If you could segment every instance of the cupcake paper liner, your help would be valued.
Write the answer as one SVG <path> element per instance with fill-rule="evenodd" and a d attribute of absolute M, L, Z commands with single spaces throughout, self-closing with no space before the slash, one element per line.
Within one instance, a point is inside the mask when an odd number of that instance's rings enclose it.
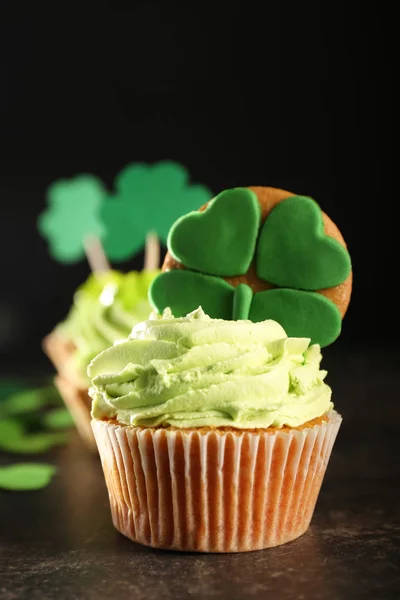
<path fill-rule="evenodd" d="M 91 426 L 91 417 L 90 413 L 91 407 L 91 399 L 86 389 L 78 388 L 65 378 L 59 375 L 54 378 L 54 382 L 65 404 L 69 410 L 74 421 L 79 434 L 82 439 L 91 451 L 97 452 L 97 448 L 93 433 Z"/>
<path fill-rule="evenodd" d="M 65 368 L 74 349 L 73 345 L 60 338 L 60 336 L 53 332 L 47 336 L 43 341 L 43 347 L 44 351 L 52 362 L 58 373 L 54 379 L 54 383 L 71 414 L 79 434 L 89 449 L 94 452 L 97 452 L 97 448 L 93 433 L 91 426 L 91 399 L 88 393 L 88 388 L 82 386 L 78 375 L 74 376 L 70 369 Z"/>
<path fill-rule="evenodd" d="M 295 539 L 306 531 L 310 523 L 334 442 L 342 420 L 338 413 L 330 411 L 327 421 L 309 428 L 297 429 L 234 432 L 214 429 L 186 430 L 121 426 L 111 422 L 92 420 L 92 426 L 100 455 L 109 495 L 112 518 L 115 528 L 133 541 L 156 548 L 185 551 L 212 552 L 243 552 L 277 546 Z"/>
<path fill-rule="evenodd" d="M 82 377 L 75 369 L 71 368 L 71 357 L 75 350 L 75 346 L 72 342 L 65 339 L 55 332 L 52 332 L 43 339 L 42 346 L 43 350 L 53 364 L 59 375 L 72 383 L 77 389 L 89 389 L 86 383 L 82 378 Z"/>

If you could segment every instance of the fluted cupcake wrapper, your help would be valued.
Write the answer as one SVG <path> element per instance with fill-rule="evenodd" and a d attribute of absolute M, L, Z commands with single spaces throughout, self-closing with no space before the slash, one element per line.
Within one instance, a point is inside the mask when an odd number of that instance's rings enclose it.
<path fill-rule="evenodd" d="M 295 539 L 307 531 L 334 443 L 342 418 L 333 410 L 326 421 L 312 428 L 254 432 L 236 432 L 207 429 L 187 431 L 120 426 L 104 421 L 91 421 L 99 451 L 109 495 L 113 523 L 122 534 L 139 543 L 157 548 L 206 552 L 242 552 L 276 546 Z"/>
<path fill-rule="evenodd" d="M 88 390 L 81 388 L 77 388 L 73 383 L 58 374 L 54 379 L 54 383 L 58 390 L 66 406 L 70 412 L 80 436 L 90 451 L 97 452 L 97 448 L 93 433 L 91 426 L 91 416 L 90 411 L 91 399 L 88 394 Z"/>
<path fill-rule="evenodd" d="M 87 387 L 83 387 L 78 375 L 72 376 L 71 369 L 67 369 L 66 366 L 74 350 L 73 344 L 67 342 L 53 331 L 43 339 L 42 345 L 44 351 L 52 362 L 57 371 L 57 375 L 54 379 L 54 383 L 71 414 L 77 429 L 81 437 L 89 449 L 97 453 L 97 449 L 91 426 L 91 417 L 90 413 L 91 401 Z"/>

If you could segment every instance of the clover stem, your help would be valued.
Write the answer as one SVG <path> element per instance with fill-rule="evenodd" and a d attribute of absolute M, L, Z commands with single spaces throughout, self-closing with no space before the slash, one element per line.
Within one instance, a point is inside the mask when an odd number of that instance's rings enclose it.
<path fill-rule="evenodd" d="M 100 238 L 94 235 L 87 235 L 84 240 L 84 248 L 87 259 L 92 272 L 97 273 L 102 272 L 106 272 L 110 270 L 110 266 L 101 243 Z"/>
<path fill-rule="evenodd" d="M 159 269 L 160 257 L 160 246 L 157 234 L 154 232 L 149 232 L 146 237 L 145 253 L 144 262 L 144 270 L 149 271 L 154 271 Z"/>
<path fill-rule="evenodd" d="M 253 297 L 253 292 L 251 288 L 246 284 L 239 284 L 235 289 L 233 303 L 233 309 L 232 320 L 247 320 L 249 313 Z"/>

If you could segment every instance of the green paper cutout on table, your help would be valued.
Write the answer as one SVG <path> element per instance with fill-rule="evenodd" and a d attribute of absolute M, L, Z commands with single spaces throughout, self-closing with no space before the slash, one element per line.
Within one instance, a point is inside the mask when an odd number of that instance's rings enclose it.
<path fill-rule="evenodd" d="M 8 389 L 11 393 L 0 402 L 0 451 L 22 455 L 42 454 L 57 446 L 64 444 L 68 441 L 68 434 L 64 431 L 71 427 L 72 420 L 66 408 L 49 408 L 61 404 L 61 397 L 54 385 L 49 385 L 39 388 L 29 388 L 26 383 L 5 381 L 0 381 L 0 390 Z M 21 490 L 40 489 L 49 483 L 56 469 L 50 465 L 34 465 L 29 463 L 0 467 L 0 488 L 12 490 Z"/>
<path fill-rule="evenodd" d="M 285 288 L 277 288 L 270 290 L 259 292 L 254 295 L 249 314 L 250 321 L 257 322 L 267 319 L 271 319 L 280 323 L 290 337 L 306 337 L 311 338 L 311 343 L 317 343 L 322 347 L 327 346 L 337 339 L 341 330 L 341 315 L 339 310 L 333 302 L 324 296 L 315 292 L 302 291 Z"/>
<path fill-rule="evenodd" d="M 203 185 L 190 183 L 188 170 L 181 165 L 172 161 L 161 161 L 152 165 L 139 163 L 127 165 L 117 176 L 115 182 L 115 193 L 109 194 L 101 210 L 102 218 L 106 228 L 106 234 L 103 241 L 106 254 L 111 260 L 122 261 L 141 250 L 145 244 L 146 236 L 149 231 L 155 231 L 161 242 L 166 243 L 169 229 L 173 223 L 182 213 L 196 209 L 211 199 L 213 193 Z"/>
<path fill-rule="evenodd" d="M 4 416 L 9 416 L 20 415 L 39 410 L 44 407 L 50 405 L 59 404 L 61 400 L 58 390 L 52 385 L 39 388 L 24 389 L 9 395 L 4 401 L 0 403 L 0 419 Z"/>
<path fill-rule="evenodd" d="M 150 301 L 155 308 L 161 312 L 167 307 L 173 306 L 173 313 L 175 317 L 182 317 L 201 305 L 204 311 L 215 318 L 226 319 L 231 319 L 235 288 L 222 279 L 186 270 L 177 269 L 162 273 L 153 281 L 149 289 L 149 295 Z"/>
<path fill-rule="evenodd" d="M 71 414 L 67 408 L 56 408 L 46 413 L 43 418 L 43 423 L 45 427 L 51 430 L 55 430 L 66 429 L 74 427 L 74 421 Z"/>
<path fill-rule="evenodd" d="M 230 276 L 242 275 L 247 272 L 252 260 L 256 245 L 261 216 L 261 210 L 257 197 L 254 192 L 245 188 L 235 188 L 220 193 L 210 202 L 205 210 L 201 212 L 197 210 L 183 216 L 176 221 L 171 228 L 168 237 L 168 249 L 174 258 L 189 268 L 209 275 Z"/>
<path fill-rule="evenodd" d="M 18 380 L 6 378 L 2 378 L 0 381 L 0 413 L 1 411 L 2 401 L 7 400 L 11 395 L 15 394 L 24 390 L 28 387 L 25 383 Z"/>
<path fill-rule="evenodd" d="M 44 432 L 26 433 L 23 426 L 18 419 L 0 419 L 0 450 L 7 452 L 21 454 L 34 454 L 43 453 L 55 446 L 65 444 L 69 437 L 64 433 L 50 433 Z"/>
<path fill-rule="evenodd" d="M 100 239 L 106 234 L 106 228 L 101 219 L 100 208 L 106 197 L 106 192 L 101 180 L 91 175 L 80 175 L 73 178 L 56 181 L 49 187 L 47 195 L 48 208 L 39 216 L 38 227 L 41 234 L 48 239 L 50 254 L 59 261 L 65 263 L 72 263 L 84 258 L 85 254 L 84 246 L 85 240 L 89 235 Z"/>
<path fill-rule="evenodd" d="M 293 196 L 278 203 L 271 212 L 263 225 L 257 247 L 257 273 L 259 277 L 277 286 L 312 291 L 336 286 L 344 281 L 349 275 L 351 268 L 350 258 L 346 248 L 335 239 L 325 234 L 321 209 L 313 199 L 301 196 Z"/>
<path fill-rule="evenodd" d="M 12 491 L 31 491 L 41 489 L 49 484 L 57 469 L 52 465 L 36 463 L 20 463 L 7 466 L 0 466 L 0 488 Z"/>
<path fill-rule="evenodd" d="M 7 440 L 9 439 L 13 439 L 22 435 L 23 435 L 23 427 L 19 421 L 19 420 L 11 418 L 5 419 L 0 419 L 0 443 L 3 438 Z"/>

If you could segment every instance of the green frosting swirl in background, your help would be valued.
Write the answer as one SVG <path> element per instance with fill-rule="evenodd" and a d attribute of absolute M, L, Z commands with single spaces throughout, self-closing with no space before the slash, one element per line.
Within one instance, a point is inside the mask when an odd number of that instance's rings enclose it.
<path fill-rule="evenodd" d="M 117 343 L 100 354 L 90 364 L 87 371 L 93 383 L 88 393 L 92 396 L 92 418 L 116 418 L 121 424 L 139 426 L 174 426 L 180 428 L 211 426 L 229 426 L 240 429 L 291 426 L 298 426 L 327 412 L 332 408 L 330 387 L 323 382 L 327 372 L 319 369 L 321 354 L 319 345 L 311 345 L 308 338 L 288 338 L 283 328 L 276 322 L 271 320 L 255 323 L 248 321 L 227 321 L 209 318 L 200 308 L 185 317 L 174 319 L 168 308 L 161 317 L 155 315 L 134 327 L 128 340 Z"/>
<path fill-rule="evenodd" d="M 147 318 L 152 309 L 148 299 L 148 287 L 158 273 L 146 271 L 138 272 L 132 271 L 125 274 L 115 270 L 107 272 L 91 274 L 85 283 L 79 287 L 74 296 L 74 303 L 66 319 L 56 327 L 56 333 L 74 344 L 76 348 L 67 367 L 73 370 L 81 380 L 83 385 L 89 385 L 90 381 L 87 375 L 87 367 L 90 361 L 99 353 L 113 344 L 116 340 L 126 338 L 130 333 L 134 325 Z"/>

